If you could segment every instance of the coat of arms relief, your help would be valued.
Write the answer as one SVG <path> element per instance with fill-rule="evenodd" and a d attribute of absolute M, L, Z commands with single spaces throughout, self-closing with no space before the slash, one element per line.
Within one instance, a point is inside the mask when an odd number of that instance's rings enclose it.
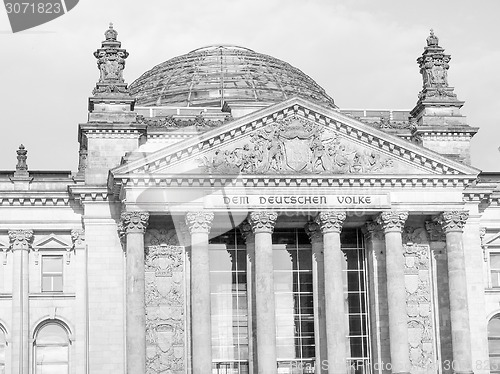
<path fill-rule="evenodd" d="M 266 174 L 299 173 L 306 174 L 339 173 L 337 174 L 383 172 L 393 167 L 392 160 L 378 152 L 356 144 L 322 125 L 293 115 L 283 120 L 279 120 L 253 133 L 248 141 L 235 147 L 220 148 L 198 159 L 201 168 L 207 173 L 231 173 Z"/>
<path fill-rule="evenodd" d="M 145 289 L 147 346 L 146 350 L 146 374 L 153 374 L 160 373 L 177 374 L 185 372 L 185 315 L 184 311 L 185 307 L 184 251 L 184 247 L 163 244 L 161 245 L 151 245 L 147 247 L 145 259 L 145 269 L 146 291 Z"/>

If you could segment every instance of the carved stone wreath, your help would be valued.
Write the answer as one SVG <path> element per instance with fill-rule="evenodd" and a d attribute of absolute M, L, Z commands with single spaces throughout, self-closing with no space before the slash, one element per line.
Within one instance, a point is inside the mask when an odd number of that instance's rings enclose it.
<path fill-rule="evenodd" d="M 236 174 L 242 172 L 250 174 L 283 173 L 312 173 L 316 174 L 329 173 L 366 173 L 386 170 L 392 167 L 392 160 L 382 157 L 380 153 L 361 148 L 348 143 L 344 138 L 331 131 L 326 131 L 323 126 L 296 116 L 292 116 L 283 120 L 277 121 L 255 132 L 250 138 L 250 142 L 232 149 L 218 149 L 198 160 L 200 167 L 206 172 Z"/>

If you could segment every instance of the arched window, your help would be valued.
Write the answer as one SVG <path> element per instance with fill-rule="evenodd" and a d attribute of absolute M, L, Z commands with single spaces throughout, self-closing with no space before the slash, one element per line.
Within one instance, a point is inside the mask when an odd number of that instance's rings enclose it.
<path fill-rule="evenodd" d="M 59 323 L 51 321 L 52 322 L 45 323 L 38 331 L 35 338 L 35 356 L 36 374 L 44 374 L 48 373 L 53 374 L 68 374 L 69 370 L 69 339 L 67 330 L 60 325 Z"/>
<path fill-rule="evenodd" d="M 490 360 L 491 374 L 500 374 L 500 314 L 497 314 L 489 321 L 488 326 L 488 336 L 489 356 Z"/>
<path fill-rule="evenodd" d="M 6 352 L 6 336 L 5 332 L 0 325 L 0 374 L 4 374 L 5 372 Z"/>

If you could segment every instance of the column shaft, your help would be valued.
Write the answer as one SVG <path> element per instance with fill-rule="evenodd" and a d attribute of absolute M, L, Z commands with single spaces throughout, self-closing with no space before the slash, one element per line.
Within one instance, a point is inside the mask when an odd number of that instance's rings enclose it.
<path fill-rule="evenodd" d="M 328 212 L 322 212 L 317 216 L 316 221 L 320 226 L 323 236 L 324 262 L 324 285 L 326 316 L 325 314 L 327 349 L 327 362 L 322 362 L 322 368 L 328 370 L 328 373 L 346 373 L 347 369 L 346 358 L 347 360 L 347 331 L 345 315 L 344 285 L 342 267 L 343 255 L 341 249 L 340 233 L 346 216 L 345 212 L 330 211 Z"/>
<path fill-rule="evenodd" d="M 256 311 L 257 343 L 258 369 L 258 374 L 273 373 L 276 369 L 277 364 L 276 349 L 276 330 L 273 269 L 272 244 L 272 240 L 271 233 L 260 232 L 255 234 L 255 293 Z"/>
<path fill-rule="evenodd" d="M 404 258 L 401 232 L 405 222 L 408 217 L 408 212 L 403 212 L 392 211 L 382 213 L 378 219 L 384 230 L 386 246 L 386 260 L 387 294 L 390 344 L 390 351 L 392 370 L 393 373 L 410 373 L 410 365 L 408 339 L 408 320 L 406 306 L 406 294 L 404 268 Z"/>
<path fill-rule="evenodd" d="M 410 367 L 408 341 L 408 330 L 407 326 L 408 320 L 406 306 L 406 295 L 404 271 L 404 261 L 401 233 L 395 232 L 388 232 L 385 234 L 386 246 L 386 265 L 387 287 L 389 325 L 390 347 L 392 370 L 393 373 L 404 373 L 409 372 Z"/>
<path fill-rule="evenodd" d="M 249 217 L 249 221 L 252 227 L 254 233 L 255 249 L 255 309 L 256 315 L 255 322 L 256 326 L 257 354 L 257 374 L 263 374 L 276 373 L 277 369 L 276 342 L 276 321 L 275 312 L 273 262 L 272 249 L 272 234 L 277 217 L 277 214 L 272 212 L 252 212 Z"/>
<path fill-rule="evenodd" d="M 199 212 L 190 212 L 186 214 L 186 223 L 191 234 L 191 320 L 192 374 L 203 374 L 210 373 L 212 369 L 211 320 L 210 279 L 209 250 L 209 234 L 214 215 L 213 213 Z"/>

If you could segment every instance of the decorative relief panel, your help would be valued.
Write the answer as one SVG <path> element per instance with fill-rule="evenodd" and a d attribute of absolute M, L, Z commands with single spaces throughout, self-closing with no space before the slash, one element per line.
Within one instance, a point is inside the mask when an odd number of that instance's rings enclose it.
<path fill-rule="evenodd" d="M 148 247 L 146 251 L 145 267 L 146 281 L 146 339 L 147 343 L 146 374 L 176 374 L 185 373 L 185 290 L 184 267 L 184 247 L 167 245 L 154 245 Z"/>
<path fill-rule="evenodd" d="M 433 303 L 432 284 L 430 260 L 430 249 L 428 245 L 422 244 L 414 244 L 411 240 L 408 244 L 404 244 L 405 268 L 405 277 L 407 304 L 408 328 L 410 361 L 412 366 L 411 373 L 436 372 L 434 371 L 436 357 L 434 336 L 435 337 L 433 318 Z M 420 230 L 414 230 L 420 232 Z"/>
<path fill-rule="evenodd" d="M 249 142 L 230 147 L 218 149 L 199 159 L 199 165 L 205 172 L 235 174 L 242 172 L 251 174 L 282 173 L 311 173 L 315 174 L 330 173 L 363 173 L 386 172 L 393 168 L 393 160 L 379 152 L 357 144 L 317 123 L 296 116 L 292 116 L 283 120 L 279 120 L 253 133 L 250 137 Z"/>

